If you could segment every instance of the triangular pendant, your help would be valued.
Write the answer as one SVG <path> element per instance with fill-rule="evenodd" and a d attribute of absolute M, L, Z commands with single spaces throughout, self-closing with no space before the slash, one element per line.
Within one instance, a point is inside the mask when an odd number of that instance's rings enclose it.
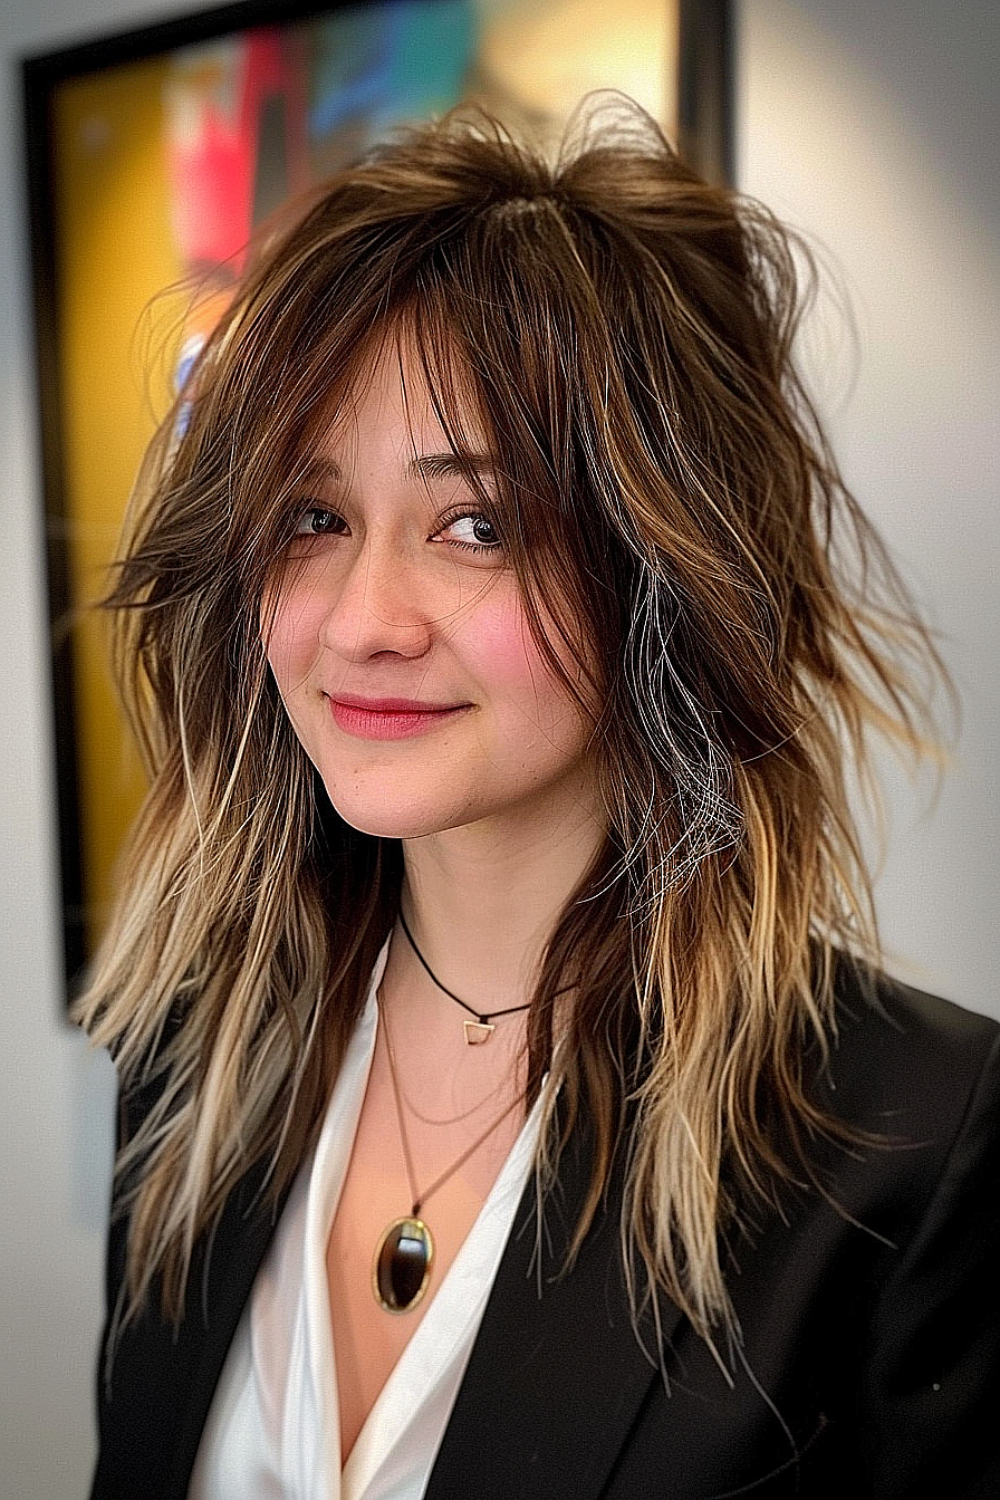
<path fill-rule="evenodd" d="M 463 1024 L 465 1029 L 466 1042 L 470 1045 L 481 1045 L 489 1040 L 496 1028 L 494 1024 L 484 1020 L 465 1020 Z"/>

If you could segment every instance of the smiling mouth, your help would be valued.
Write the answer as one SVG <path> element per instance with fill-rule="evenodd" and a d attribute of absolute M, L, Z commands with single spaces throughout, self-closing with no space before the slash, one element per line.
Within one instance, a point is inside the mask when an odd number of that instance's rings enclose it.
<path fill-rule="evenodd" d="M 395 740 L 421 734 L 439 727 L 471 708 L 470 704 L 446 705 L 428 705 L 413 700 L 397 699 L 365 700 L 346 695 L 329 699 L 332 716 L 340 729 L 353 737 L 372 740 Z"/>

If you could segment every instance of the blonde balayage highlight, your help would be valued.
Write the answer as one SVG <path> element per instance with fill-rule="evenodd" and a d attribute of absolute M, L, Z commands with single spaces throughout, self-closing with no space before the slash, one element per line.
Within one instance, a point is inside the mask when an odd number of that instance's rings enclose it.
<path fill-rule="evenodd" d="M 544 1199 L 571 1131 L 586 1124 L 594 1165 L 570 1260 L 606 1195 L 615 1160 L 625 1160 L 624 1255 L 635 1301 L 665 1292 L 708 1339 L 734 1329 L 725 1280 L 726 1236 L 786 1184 L 818 1184 L 810 1147 L 839 1129 L 818 1105 L 807 1072 L 834 1032 L 834 970 L 839 949 L 873 971 L 880 958 L 870 881 L 849 802 L 846 767 L 870 780 L 872 729 L 915 757 L 932 746 L 931 682 L 948 676 L 886 550 L 845 488 L 791 358 L 808 256 L 762 207 L 696 179 L 643 117 L 621 134 L 587 133 L 552 166 L 485 117 L 458 114 L 408 133 L 333 179 L 287 229 L 269 235 L 202 356 L 181 406 L 162 426 L 138 481 L 109 598 L 117 678 L 150 775 L 150 791 L 122 865 L 121 896 L 76 1015 L 115 1056 L 126 1097 L 139 1092 L 118 1158 L 119 1211 L 130 1213 L 126 1318 L 158 1287 L 163 1308 L 179 1317 L 193 1250 L 250 1164 L 261 1161 L 275 1202 L 309 1149 L 399 899 L 400 846 L 352 831 L 333 811 L 287 720 L 264 657 L 267 610 L 310 456 L 387 339 L 406 338 L 418 352 L 454 451 L 469 454 L 485 434 L 497 479 L 480 500 L 501 527 L 539 645 L 594 721 L 592 746 L 608 827 L 606 846 L 569 901 L 543 956 L 528 1022 L 527 1103 L 547 1090 L 537 1172 Z M 564 666 L 568 647 L 582 667 L 582 686 Z"/>

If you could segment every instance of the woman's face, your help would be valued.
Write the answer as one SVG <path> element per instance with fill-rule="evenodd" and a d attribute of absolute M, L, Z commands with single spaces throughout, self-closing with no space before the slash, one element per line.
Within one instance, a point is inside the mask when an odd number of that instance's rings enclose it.
<path fill-rule="evenodd" d="M 315 476 L 302 494 L 298 532 L 264 604 L 267 656 L 291 722 L 340 816 L 360 831 L 388 837 L 414 838 L 470 825 L 553 824 L 564 814 L 597 816 L 593 772 L 586 754 L 591 725 L 546 663 L 530 633 L 513 570 L 508 566 L 502 543 L 464 477 L 435 413 L 419 360 L 391 343 L 352 406 L 351 415 L 329 434 Z M 480 477 L 490 487 L 488 456 L 483 453 Z"/>

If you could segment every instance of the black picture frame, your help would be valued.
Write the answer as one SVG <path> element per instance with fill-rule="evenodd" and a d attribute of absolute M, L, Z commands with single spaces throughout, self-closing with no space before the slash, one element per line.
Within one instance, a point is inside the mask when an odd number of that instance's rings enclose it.
<path fill-rule="evenodd" d="M 239 0 L 124 32 L 90 38 L 52 52 L 25 58 L 21 65 L 24 111 L 42 500 L 45 519 L 48 607 L 51 637 L 51 692 L 64 968 L 68 998 L 78 986 L 89 958 L 89 894 L 85 886 L 73 624 L 78 601 L 74 599 L 67 540 L 65 421 L 58 317 L 59 277 L 53 149 L 53 105 L 60 87 L 70 81 L 257 27 L 286 26 L 336 12 L 343 7 L 285 0 Z M 733 0 L 678 0 L 677 146 L 693 166 L 712 181 L 733 182 Z"/>

